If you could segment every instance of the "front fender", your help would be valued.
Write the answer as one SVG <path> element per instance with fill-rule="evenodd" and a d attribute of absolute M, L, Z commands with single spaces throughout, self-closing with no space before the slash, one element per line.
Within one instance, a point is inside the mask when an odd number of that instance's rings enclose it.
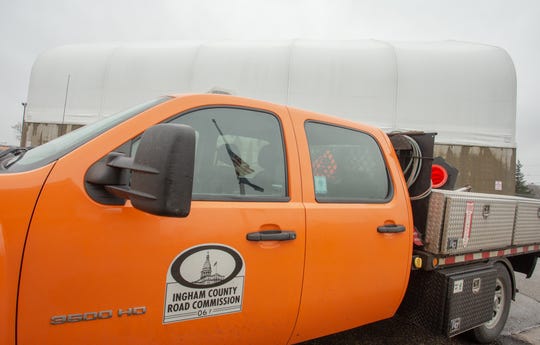
<path fill-rule="evenodd" d="M 23 256 L 25 241 L 35 206 L 42 188 L 54 164 L 52 163 L 38 169 L 21 173 L 14 173 L 4 172 L 0 173 L 0 331 L 0 344 L 10 345 L 15 344 L 17 300 L 21 265 Z"/>

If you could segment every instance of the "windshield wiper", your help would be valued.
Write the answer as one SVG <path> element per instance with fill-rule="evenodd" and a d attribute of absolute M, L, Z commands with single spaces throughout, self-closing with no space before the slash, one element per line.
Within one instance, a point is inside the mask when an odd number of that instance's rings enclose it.
<path fill-rule="evenodd" d="M 9 148 L 5 150 L 0 152 L 0 162 L 2 162 L 2 166 L 7 169 L 7 168 L 23 157 L 26 152 L 32 148 L 30 147 L 9 147 Z"/>
<path fill-rule="evenodd" d="M 233 152 L 230 145 L 227 141 L 222 131 L 218 125 L 216 119 L 211 119 L 223 140 L 229 157 L 234 167 L 236 175 L 239 185 L 241 195 L 245 195 L 245 184 L 251 187 L 255 190 L 260 192 L 264 192 L 263 188 L 252 183 L 244 176 L 254 172 L 254 170 L 239 156 Z"/>

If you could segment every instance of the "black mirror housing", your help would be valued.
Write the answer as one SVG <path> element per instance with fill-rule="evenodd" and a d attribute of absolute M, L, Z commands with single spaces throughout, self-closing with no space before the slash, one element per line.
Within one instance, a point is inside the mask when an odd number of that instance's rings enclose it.
<path fill-rule="evenodd" d="M 161 216 L 176 217 L 185 217 L 189 214 L 190 210 L 193 182 L 195 147 L 195 130 L 189 126 L 176 124 L 159 124 L 150 128 L 143 133 L 139 147 L 134 158 L 119 157 L 108 164 L 113 167 L 131 169 L 130 187 L 109 185 L 105 187 L 109 192 L 117 196 L 130 199 L 133 207 L 148 213 Z"/>
<path fill-rule="evenodd" d="M 131 189 L 154 197 L 155 198 L 137 195 L 130 197 L 133 207 L 152 214 L 163 216 L 186 217 L 190 210 L 193 182 L 195 147 L 195 130 L 189 126 L 176 124 L 160 124 L 150 128 L 144 132 L 137 152 L 134 158 L 134 169 L 131 178 Z M 156 170 L 156 173 L 137 169 L 137 167 L 147 167 Z"/>

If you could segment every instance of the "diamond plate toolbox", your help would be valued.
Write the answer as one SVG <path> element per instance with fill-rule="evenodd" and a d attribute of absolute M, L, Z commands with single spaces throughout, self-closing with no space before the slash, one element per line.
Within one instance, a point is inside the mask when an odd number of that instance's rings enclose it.
<path fill-rule="evenodd" d="M 491 319 L 493 311 L 493 301 L 496 283 L 497 270 L 493 268 L 469 272 L 459 272 L 447 276 L 448 282 L 448 289 L 446 299 L 446 311 L 444 316 L 443 333 L 447 336 L 452 336 L 473 328 Z"/>
<path fill-rule="evenodd" d="M 433 190 L 430 200 L 425 238 L 425 249 L 435 254 L 457 254 L 502 248 L 512 245 L 516 209 L 519 198 L 476 193 L 438 190 Z"/>
<path fill-rule="evenodd" d="M 473 265 L 466 267 L 457 267 L 435 271 L 412 271 L 405 298 L 399 309 L 398 313 L 403 317 L 438 334 L 453 336 L 475 327 L 489 320 L 492 316 L 494 295 L 497 275 L 497 270 L 492 267 Z"/>
<path fill-rule="evenodd" d="M 516 218 L 513 242 L 513 245 L 522 245 L 536 243 L 540 243 L 540 202 L 531 200 L 521 199 L 518 203 L 516 214 Z"/>

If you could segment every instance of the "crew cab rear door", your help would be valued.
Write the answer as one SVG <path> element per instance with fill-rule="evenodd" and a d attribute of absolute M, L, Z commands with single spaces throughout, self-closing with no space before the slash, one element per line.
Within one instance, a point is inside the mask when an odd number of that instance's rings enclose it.
<path fill-rule="evenodd" d="M 211 344 L 286 343 L 290 337 L 299 307 L 304 258 L 305 234 L 305 214 L 301 199 L 299 164 L 292 127 L 285 108 L 246 101 L 231 103 L 217 96 L 200 96 L 186 100 L 178 99 L 162 106 L 164 114 L 154 112 L 115 128 L 60 159 L 54 168 L 42 192 L 30 227 L 22 270 L 18 311 L 18 344 L 91 344 Z M 157 120 L 191 125 L 196 132 L 195 172 L 191 213 L 185 218 L 167 218 L 146 214 L 129 206 L 110 205 L 89 193 L 84 174 L 100 159 L 119 147 L 134 152 L 138 144 L 137 135 Z"/>
<path fill-rule="evenodd" d="M 304 203 L 306 208 L 306 263 L 300 312 L 293 340 L 295 342 L 351 328 L 390 317 L 394 314 L 398 307 L 407 285 L 412 249 L 412 222 L 408 208 L 407 195 L 397 161 L 386 136 L 380 130 L 292 109 L 291 113 L 297 133 L 303 180 Z"/>

